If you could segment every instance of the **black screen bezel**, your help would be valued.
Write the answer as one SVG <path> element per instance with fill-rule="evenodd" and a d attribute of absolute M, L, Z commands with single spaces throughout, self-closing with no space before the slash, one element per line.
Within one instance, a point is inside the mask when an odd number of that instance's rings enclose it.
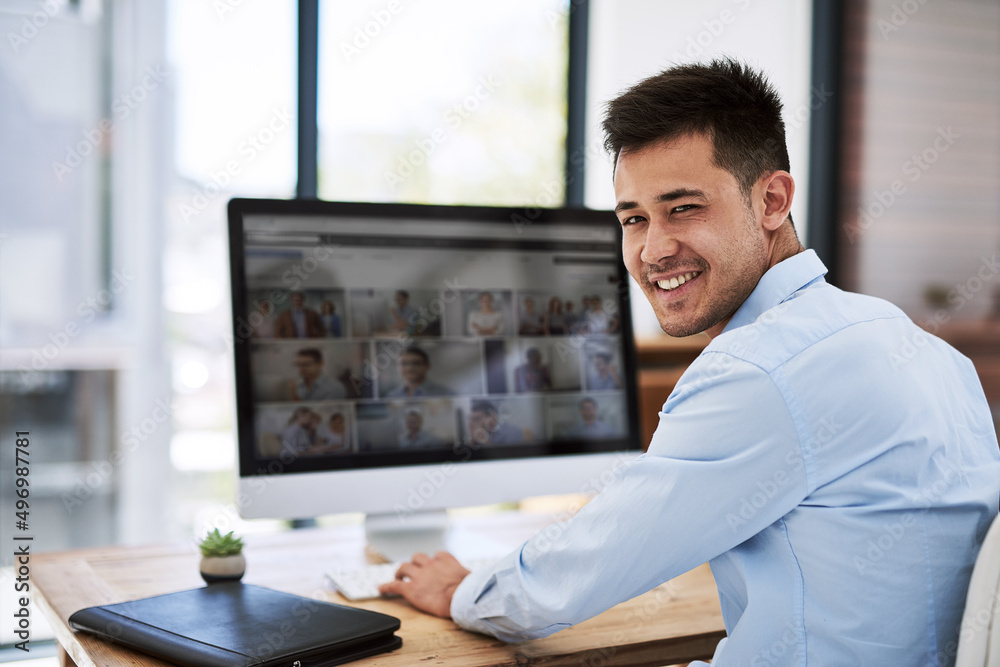
<path fill-rule="evenodd" d="M 613 212 L 586 208 L 559 208 L 468 206 L 234 198 L 228 202 L 228 222 L 233 349 L 239 470 L 240 477 L 286 473 L 338 471 L 387 467 L 573 455 L 643 450 L 639 425 L 635 342 L 632 328 L 629 281 L 621 256 L 621 229 Z M 297 216 L 332 218 L 340 216 L 353 220 L 360 218 L 441 221 L 453 220 L 530 225 L 581 224 L 614 230 L 617 248 L 616 287 L 621 328 L 622 366 L 620 370 L 625 398 L 627 434 L 620 438 L 593 440 L 548 440 L 524 445 L 472 448 L 460 445 L 448 450 L 381 452 L 379 457 L 303 457 L 293 460 L 261 458 L 256 453 L 255 426 L 256 407 L 252 387 L 250 340 L 239 327 L 248 310 L 243 218 L 250 215 Z"/>

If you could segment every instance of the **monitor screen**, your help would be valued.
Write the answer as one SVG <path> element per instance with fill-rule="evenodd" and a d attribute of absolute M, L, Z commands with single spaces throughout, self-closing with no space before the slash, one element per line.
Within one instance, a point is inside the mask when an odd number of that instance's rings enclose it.
<path fill-rule="evenodd" d="M 620 229 L 613 213 L 600 211 L 234 199 L 229 206 L 233 323 L 240 478 L 269 480 L 368 471 L 368 480 L 385 481 L 378 471 L 510 461 L 571 460 L 591 454 L 638 450 L 637 408 L 628 285 L 620 255 Z M 351 498 L 317 506 L 349 511 Z M 273 514 L 252 501 L 251 515 Z M 355 511 L 373 511 L 358 497 Z M 341 487 L 326 487 L 331 496 Z"/>

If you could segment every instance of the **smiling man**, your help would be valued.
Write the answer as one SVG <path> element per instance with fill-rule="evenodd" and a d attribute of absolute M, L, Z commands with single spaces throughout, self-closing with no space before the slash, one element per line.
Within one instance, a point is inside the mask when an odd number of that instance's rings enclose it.
<path fill-rule="evenodd" d="M 1000 455 L 990 411 L 973 365 L 943 342 L 919 329 L 901 310 L 884 301 L 839 290 L 824 281 L 825 268 L 814 252 L 801 248 L 789 213 L 795 188 L 789 169 L 779 98 L 760 74 L 732 60 L 674 68 L 634 86 L 609 104 L 604 126 L 607 147 L 615 160 L 616 213 L 623 228 L 623 258 L 667 333 L 677 336 L 706 331 L 713 340 L 687 370 L 665 402 L 650 447 L 559 531 L 558 536 L 530 540 L 489 570 L 469 573 L 447 554 L 416 555 L 382 591 L 401 594 L 417 607 L 510 642 L 541 637 L 575 624 L 710 560 L 728 635 L 715 652 L 712 665 L 952 665 L 971 568 L 1000 499 Z M 918 350 L 903 361 L 898 353 L 905 345 Z"/>

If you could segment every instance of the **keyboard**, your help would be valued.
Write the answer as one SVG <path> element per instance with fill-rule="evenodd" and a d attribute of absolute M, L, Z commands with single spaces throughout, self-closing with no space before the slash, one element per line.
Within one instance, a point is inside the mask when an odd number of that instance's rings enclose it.
<path fill-rule="evenodd" d="M 401 563 L 381 563 L 368 565 L 354 569 L 332 569 L 327 571 L 326 575 L 341 594 L 349 600 L 363 600 L 381 597 L 377 587 L 392 580 Z M 470 559 L 462 562 L 463 566 L 470 570 L 481 569 L 493 565 L 497 559 Z"/>

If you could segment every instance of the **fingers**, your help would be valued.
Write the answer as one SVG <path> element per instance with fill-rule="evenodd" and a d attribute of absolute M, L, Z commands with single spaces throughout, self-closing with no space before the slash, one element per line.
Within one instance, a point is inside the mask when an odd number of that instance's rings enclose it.
<path fill-rule="evenodd" d="M 378 587 L 379 595 L 388 596 L 404 596 L 404 589 L 409 582 L 401 579 L 397 579 L 383 584 Z"/>

